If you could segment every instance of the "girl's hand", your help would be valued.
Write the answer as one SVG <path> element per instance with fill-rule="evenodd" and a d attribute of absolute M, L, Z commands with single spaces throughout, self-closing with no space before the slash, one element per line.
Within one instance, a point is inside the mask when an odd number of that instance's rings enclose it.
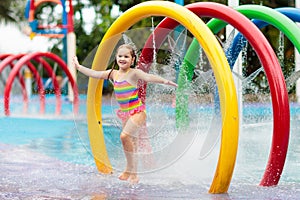
<path fill-rule="evenodd" d="M 178 85 L 172 81 L 168 80 L 167 79 L 164 83 L 164 84 L 169 85 L 176 87 L 178 87 Z"/>
<path fill-rule="evenodd" d="M 78 61 L 78 59 L 75 55 L 72 60 L 73 62 L 73 64 L 78 71 L 80 66 L 80 65 Z"/>

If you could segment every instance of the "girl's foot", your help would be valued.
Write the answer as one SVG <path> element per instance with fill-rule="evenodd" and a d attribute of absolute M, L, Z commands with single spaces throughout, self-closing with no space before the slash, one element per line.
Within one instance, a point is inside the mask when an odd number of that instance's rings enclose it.
<path fill-rule="evenodd" d="M 138 176 L 136 175 L 138 174 L 132 174 L 129 176 L 129 180 L 130 184 L 138 184 L 139 180 Z"/>
<path fill-rule="evenodd" d="M 126 171 L 125 171 L 119 175 L 119 179 L 122 180 L 128 180 L 129 176 L 130 178 L 130 173 Z"/>

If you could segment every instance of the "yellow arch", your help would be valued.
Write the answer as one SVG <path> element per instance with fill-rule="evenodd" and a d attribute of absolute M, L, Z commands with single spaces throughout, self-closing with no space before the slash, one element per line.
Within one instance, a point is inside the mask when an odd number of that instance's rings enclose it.
<path fill-rule="evenodd" d="M 92 66 L 93 70 L 105 70 L 107 66 L 112 53 L 123 32 L 124 32 L 141 19 L 151 16 L 166 16 L 174 19 L 187 28 L 198 40 L 205 52 L 210 62 L 215 75 L 217 85 L 219 89 L 223 128 L 218 164 L 212 184 L 209 192 L 214 193 L 222 193 L 227 192 L 231 179 L 235 163 L 237 151 L 238 141 L 239 122 L 238 113 L 238 107 L 235 87 L 229 65 L 223 51 L 215 37 L 201 19 L 187 9 L 175 3 L 166 1 L 147 1 L 139 4 L 126 11 L 113 23 L 103 38 L 97 50 Z M 107 153 L 103 134 L 101 108 L 102 96 L 102 91 L 103 81 L 91 78 L 89 80 L 87 98 L 87 113 L 88 129 L 90 140 L 90 144 L 97 168 L 101 173 L 112 173 L 112 168 Z"/>

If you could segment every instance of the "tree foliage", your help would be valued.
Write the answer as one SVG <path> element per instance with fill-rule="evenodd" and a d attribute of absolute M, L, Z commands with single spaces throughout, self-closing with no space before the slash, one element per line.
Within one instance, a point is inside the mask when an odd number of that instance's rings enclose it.
<path fill-rule="evenodd" d="M 114 14 L 115 8 L 119 9 L 119 13 L 123 12 L 135 5 L 145 1 L 131 0 L 73 0 L 74 12 L 74 28 L 77 40 L 76 39 L 77 53 L 80 61 L 83 61 L 88 55 L 100 43 L 103 36 L 114 21 L 119 16 Z M 24 21 L 24 11 L 26 0 L 2 0 L 0 3 L 0 21 L 11 22 L 17 23 L 23 21 Z M 294 70 L 294 47 L 287 38 L 284 38 L 284 54 L 282 62 L 281 60 L 284 75 L 287 76 Z M 272 8 L 283 7 L 295 7 L 295 0 L 240 0 L 239 5 L 251 4 L 264 5 Z M 280 33 L 277 29 L 270 25 L 262 29 L 264 34 L 274 49 L 276 53 L 279 47 L 278 40 Z M 244 70 L 245 77 L 261 66 L 260 62 L 252 48 L 248 46 L 247 55 L 248 60 L 247 65 L 247 70 Z M 145 27 L 151 27 L 152 20 L 144 19 L 134 25 L 132 28 Z M 37 12 L 37 18 L 44 18 L 49 22 L 58 20 L 50 16 L 46 17 L 41 15 L 43 11 L 43 6 Z M 55 45 L 51 51 L 61 55 L 62 53 L 62 40 Z M 96 17 L 87 22 L 84 11 L 87 10 Z M 227 0 L 201 0 L 201 2 L 215 2 L 225 4 L 227 4 Z M 156 25 L 161 21 L 162 17 L 154 17 L 154 25 Z M 190 3 L 199 2 L 199 0 L 184 0 L 185 5 Z M 261 76 L 256 79 L 258 85 L 265 77 Z M 43 5 L 52 7 L 53 12 L 54 5 L 50 3 Z M 203 21 L 208 21 L 204 17 Z"/>
<path fill-rule="evenodd" d="M 16 23 L 24 20 L 24 14 L 23 16 L 25 5 L 25 1 L 23 0 L 4 0 L 0 1 L 0 21 L 8 22 L 12 22 Z"/>

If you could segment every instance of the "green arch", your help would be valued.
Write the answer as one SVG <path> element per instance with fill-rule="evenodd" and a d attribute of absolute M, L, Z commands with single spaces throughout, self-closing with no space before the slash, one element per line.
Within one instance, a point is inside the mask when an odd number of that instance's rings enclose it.
<path fill-rule="evenodd" d="M 283 14 L 275 10 L 268 7 L 256 5 L 244 5 L 233 8 L 250 19 L 258 19 L 266 22 L 274 26 L 284 33 L 294 45 L 297 49 L 300 53 L 300 36 L 297 37 L 295 33 L 299 33 L 300 31 L 299 27 L 290 19 Z M 184 65 L 180 67 L 180 70 L 178 78 L 178 88 L 177 97 L 182 101 L 176 108 L 176 119 L 180 127 L 181 126 L 186 126 L 188 122 L 187 120 L 188 112 L 187 106 L 188 102 L 188 97 L 183 91 L 192 79 L 195 67 L 199 60 L 199 53 L 200 46 L 195 37 L 188 49 L 183 61 Z M 228 24 L 220 19 L 211 19 L 207 24 L 211 31 L 216 34 L 223 28 Z"/>
<path fill-rule="evenodd" d="M 300 32 L 300 30 L 296 24 L 290 19 L 286 16 L 277 11 L 270 8 L 264 6 L 252 5 L 247 5 L 243 6 L 240 6 L 235 9 L 244 15 L 249 18 L 261 20 L 274 26 L 284 33 L 294 45 L 300 53 L 300 38 L 295 35 Z M 280 116 L 274 116 L 274 130 L 271 150 L 269 160 L 264 175 L 263 179 L 261 181 L 260 185 L 265 186 L 269 186 L 276 185 L 279 180 L 283 167 L 285 160 L 286 152 L 288 143 L 288 139 L 289 135 L 284 134 L 275 129 L 282 125 L 275 123 L 281 120 L 283 116 L 290 113 L 280 113 Z M 185 84 L 188 84 L 192 79 L 188 80 L 184 77 L 191 77 L 193 73 L 195 67 L 199 59 L 199 56 L 195 56 L 195 52 L 199 52 L 200 46 L 194 39 L 188 50 L 183 62 L 187 66 L 183 66 L 179 73 L 178 88 L 186 88 Z M 218 32 L 227 25 L 227 23 L 218 19 L 213 19 L 207 24 L 214 34 Z M 188 110 L 184 110 L 188 102 L 186 101 L 182 103 L 183 106 L 181 112 L 188 116 Z M 185 123 L 184 119 L 180 119 L 180 115 L 176 115 L 176 119 L 179 123 L 183 124 Z M 184 95 L 178 91 L 177 96 L 182 96 Z M 283 125 L 289 127 L 289 124 L 285 124 Z M 274 103 L 272 101 L 273 107 L 274 111 Z M 185 98 L 183 97 L 179 97 L 180 99 Z M 215 111 L 218 111 L 217 107 Z"/>

